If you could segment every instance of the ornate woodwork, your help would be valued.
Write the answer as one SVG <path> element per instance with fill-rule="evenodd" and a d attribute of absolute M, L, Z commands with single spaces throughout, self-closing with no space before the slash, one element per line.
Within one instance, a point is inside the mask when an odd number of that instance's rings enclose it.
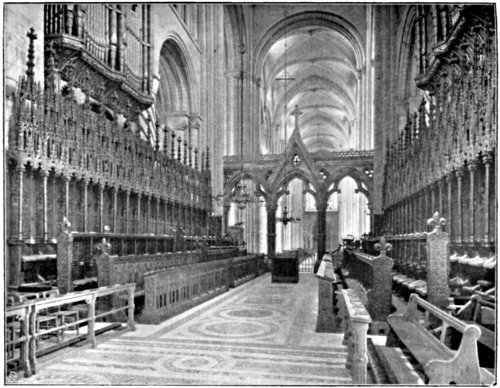
<path fill-rule="evenodd" d="M 122 122 L 116 115 L 110 118 L 104 111 L 96 109 L 89 94 L 81 101 L 73 88 L 66 88 L 61 94 L 35 84 L 33 71 L 35 34 L 32 29 L 28 34 L 30 41 L 26 76 L 20 78 L 14 97 L 13 115 L 9 126 L 7 201 L 12 204 L 7 213 L 9 256 L 9 285 L 15 287 L 23 283 L 20 246 L 27 246 L 36 255 L 39 243 L 57 242 L 57 225 L 64 217 L 72 223 L 74 230 L 81 232 L 149 234 L 172 234 L 181 229 L 183 234 L 209 235 L 216 226 L 208 225 L 211 208 L 211 187 L 208 152 L 201 154 L 203 159 L 198 163 L 198 150 L 190 146 L 183 151 L 194 152 L 195 168 L 182 161 L 180 152 L 153 142 L 139 133 L 134 124 L 129 121 Z M 159 203 L 163 205 L 168 217 L 160 222 L 157 209 Z M 159 124 L 156 129 L 158 139 L 160 128 Z M 172 140 L 177 138 L 172 132 Z"/>
<path fill-rule="evenodd" d="M 48 4 L 44 6 L 45 36 L 48 55 L 54 54 L 53 59 L 46 58 L 63 80 L 80 89 L 100 104 L 131 119 L 135 120 L 138 114 L 153 104 L 152 91 L 152 17 L 150 4 L 85 4 Z M 49 75 L 47 88 L 54 87 L 55 76 L 49 66 L 46 71 Z"/>
<path fill-rule="evenodd" d="M 421 18 L 417 26 L 421 48 L 419 60 L 420 75 L 416 80 L 418 86 L 428 91 L 428 98 L 423 99 L 418 112 L 408 113 L 407 122 L 398 139 L 386 147 L 383 205 L 385 213 L 379 233 L 385 230 L 397 234 L 422 231 L 423 215 L 442 210 L 449 222 L 447 228 L 452 244 L 465 244 L 474 249 L 494 249 L 495 222 L 491 222 L 495 214 L 495 176 L 492 172 L 496 153 L 497 129 L 497 51 L 493 7 L 484 5 L 442 6 L 437 7 L 418 5 Z M 411 218 L 406 211 L 408 205 L 413 209 Z"/>

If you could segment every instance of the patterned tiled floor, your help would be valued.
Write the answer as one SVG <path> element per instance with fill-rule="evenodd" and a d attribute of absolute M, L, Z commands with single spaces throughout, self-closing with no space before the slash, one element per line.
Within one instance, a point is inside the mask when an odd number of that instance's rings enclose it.
<path fill-rule="evenodd" d="M 82 349 L 40 364 L 37 374 L 27 379 L 19 379 L 18 384 L 147 385 L 340 385 L 349 384 L 351 380 L 344 366 L 346 356 L 341 334 L 315 333 L 317 302 L 317 278 L 311 274 L 302 274 L 298 284 L 271 284 L 269 273 L 258 278 L 159 325 L 138 325 L 136 330 L 99 343 L 95 349 Z"/>

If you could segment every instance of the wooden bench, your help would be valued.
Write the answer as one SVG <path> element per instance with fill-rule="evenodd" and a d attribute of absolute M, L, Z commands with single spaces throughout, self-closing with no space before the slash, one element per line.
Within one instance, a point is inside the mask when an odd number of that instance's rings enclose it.
<path fill-rule="evenodd" d="M 487 367 L 493 366 L 496 353 L 496 338 L 495 334 L 496 322 L 496 315 L 495 300 L 488 300 L 479 294 L 474 294 L 464 305 L 451 305 L 450 308 L 456 310 L 451 313 L 464 322 L 478 325 L 481 330 L 481 335 L 478 341 L 480 360 L 485 363 Z"/>
<path fill-rule="evenodd" d="M 388 317 L 387 321 L 390 327 L 390 331 L 385 348 L 375 346 L 386 369 L 390 368 L 388 375 L 392 375 L 397 380 L 390 382 L 398 384 L 415 384 L 415 375 L 408 372 L 407 361 L 401 358 L 396 346 L 402 346 L 411 356 L 422 370 L 425 381 L 431 384 L 466 384 L 470 385 L 489 384 L 494 383 L 494 375 L 486 369 L 480 367 L 478 357 L 477 342 L 481 336 L 481 329 L 476 325 L 463 322 L 442 310 L 420 298 L 417 294 L 411 294 L 406 312 L 402 314 L 394 314 Z M 449 327 L 463 334 L 458 350 L 451 349 L 446 343 L 447 335 Z"/>

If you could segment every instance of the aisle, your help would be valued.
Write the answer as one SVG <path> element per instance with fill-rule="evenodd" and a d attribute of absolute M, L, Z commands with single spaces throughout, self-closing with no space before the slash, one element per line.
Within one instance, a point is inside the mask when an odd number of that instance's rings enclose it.
<path fill-rule="evenodd" d="M 311 274 L 302 274 L 298 284 L 271 284 L 269 273 L 167 321 L 159 325 L 137 325 L 137 330 L 99 343 L 96 349 L 83 349 L 41 365 L 37 374 L 28 379 L 21 379 L 18 384 L 153 385 L 336 385 L 349 384 L 350 378 L 344 366 L 346 355 L 341 334 L 315 334 L 317 299 L 317 278 Z"/>

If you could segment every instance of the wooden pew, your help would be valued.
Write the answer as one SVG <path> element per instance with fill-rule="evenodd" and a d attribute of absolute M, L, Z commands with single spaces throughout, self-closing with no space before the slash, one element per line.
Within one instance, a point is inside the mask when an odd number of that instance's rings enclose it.
<path fill-rule="evenodd" d="M 378 354 L 383 361 L 384 365 L 394 384 L 418 384 L 418 377 L 408 369 L 408 361 L 401 357 L 401 352 L 396 348 L 402 346 L 418 364 L 417 370 L 423 373 L 424 380 L 430 384 L 445 384 L 488 385 L 494 383 L 494 375 L 486 369 L 480 367 L 478 357 L 477 342 L 481 335 L 481 329 L 476 325 L 467 324 L 419 297 L 417 294 L 411 294 L 406 312 L 389 316 L 387 320 L 391 330 L 387 339 L 386 347 L 375 346 Z M 458 350 L 452 349 L 446 344 L 447 334 L 450 327 L 462 334 Z"/>
<path fill-rule="evenodd" d="M 478 339 L 479 355 L 482 366 L 493 367 L 495 362 L 496 350 L 496 337 L 495 333 L 496 327 L 496 306 L 494 298 L 489 300 L 479 294 L 474 294 L 464 305 L 458 306 L 451 305 L 449 309 L 454 308 L 455 310 L 452 314 L 464 322 L 478 325 L 481 330 L 481 337 Z"/>

